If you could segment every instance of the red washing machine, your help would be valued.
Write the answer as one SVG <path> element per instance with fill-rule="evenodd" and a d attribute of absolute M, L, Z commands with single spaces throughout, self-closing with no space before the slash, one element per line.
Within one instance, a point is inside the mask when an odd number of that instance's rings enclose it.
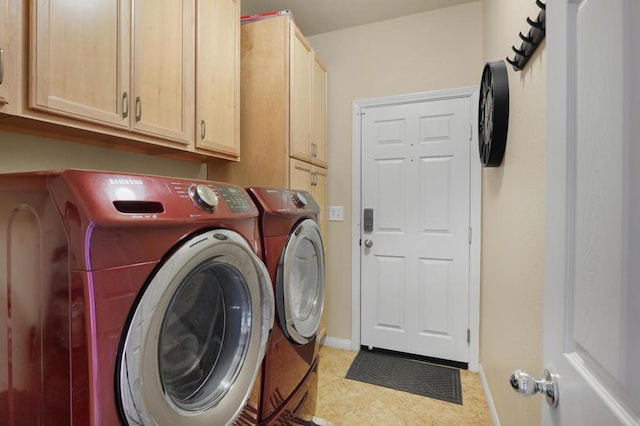
<path fill-rule="evenodd" d="M 310 424 L 315 412 L 317 397 L 317 365 L 318 343 L 316 337 L 319 328 L 323 308 L 325 285 L 325 269 L 323 244 L 318 223 L 319 207 L 308 192 L 261 188 L 248 188 L 249 193 L 260 211 L 260 227 L 262 238 L 263 257 L 273 283 L 276 302 L 276 322 L 263 364 L 263 381 L 260 408 L 260 422 L 264 425 Z"/>
<path fill-rule="evenodd" d="M 0 417 L 3 425 L 51 424 L 60 425 L 114 425 L 118 424 L 187 426 L 235 424 L 257 424 L 262 360 L 273 324 L 274 300 L 269 274 L 259 256 L 261 244 L 258 228 L 258 210 L 244 190 L 228 184 L 129 174 L 68 170 L 48 172 L 0 175 L 0 395 Z"/>

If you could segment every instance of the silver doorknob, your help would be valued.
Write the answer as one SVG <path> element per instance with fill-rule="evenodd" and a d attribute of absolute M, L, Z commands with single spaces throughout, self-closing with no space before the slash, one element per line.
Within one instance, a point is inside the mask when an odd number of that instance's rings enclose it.
<path fill-rule="evenodd" d="M 373 246 L 373 241 L 369 239 L 366 239 L 364 243 L 365 247 L 370 248 Z"/>
<path fill-rule="evenodd" d="M 543 378 L 538 380 L 523 370 L 516 370 L 511 374 L 510 383 L 513 389 L 517 392 L 526 396 L 530 396 L 539 393 L 544 393 L 547 403 L 552 407 L 558 406 L 559 394 L 557 379 L 557 375 L 548 369 L 545 369 Z"/>

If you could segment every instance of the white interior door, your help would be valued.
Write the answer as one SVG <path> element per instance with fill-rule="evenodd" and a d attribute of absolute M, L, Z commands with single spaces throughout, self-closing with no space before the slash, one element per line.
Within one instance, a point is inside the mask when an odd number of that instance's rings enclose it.
<path fill-rule="evenodd" d="M 469 96 L 367 108 L 362 115 L 362 209 L 372 209 L 371 228 L 364 217 L 361 236 L 361 344 L 381 348 L 462 362 L 470 360 L 467 333 L 469 322 L 470 172 L 471 108 Z"/>
<path fill-rule="evenodd" d="M 640 370 L 636 367 L 640 356 L 640 262 L 640 178 L 639 167 L 640 57 L 638 21 L 640 17 L 640 3 L 635 0 L 557 0 L 548 2 L 548 116 L 547 177 L 547 245 L 544 329 L 544 365 L 558 374 L 559 399 L 556 409 L 543 404 L 544 424 L 591 425 L 640 424 Z"/>

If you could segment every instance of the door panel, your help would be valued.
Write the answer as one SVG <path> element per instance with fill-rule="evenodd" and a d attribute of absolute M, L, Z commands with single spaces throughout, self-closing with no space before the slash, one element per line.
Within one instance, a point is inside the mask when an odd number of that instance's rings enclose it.
<path fill-rule="evenodd" d="M 100 0 L 89 2 L 74 2 L 54 0 L 48 2 L 34 1 L 31 25 L 34 42 L 32 46 L 33 68 L 31 72 L 31 92 L 30 107 L 91 121 L 128 128 L 129 120 L 123 113 L 124 93 L 129 91 L 129 78 L 130 2 L 125 0 L 116 1 Z"/>
<path fill-rule="evenodd" d="M 405 169 L 406 171 L 406 159 L 383 159 L 379 160 L 374 160 L 378 182 L 379 197 L 385 201 L 377 204 L 377 211 L 379 215 L 379 221 L 377 227 L 378 232 L 397 233 L 402 233 L 406 230 L 404 221 L 406 214 L 403 208 L 406 204 L 403 190 L 398 192 L 398 187 L 390 183 L 400 184 L 406 180 Z"/>
<path fill-rule="evenodd" d="M 187 144 L 194 140 L 194 82 L 195 78 L 194 65 L 194 0 L 136 0 L 134 6 L 134 79 L 132 105 L 132 110 L 134 117 L 134 129 Z"/>
<path fill-rule="evenodd" d="M 565 1 L 549 3 L 549 74 L 563 77 L 549 82 L 548 112 L 549 130 L 547 160 L 549 181 L 547 200 L 547 269 L 545 295 L 544 363 L 558 374 L 559 404 L 555 410 L 545 406 L 543 418 L 545 424 L 640 424 L 640 374 L 635 365 L 640 354 L 640 337 L 637 332 L 640 272 L 637 267 L 639 230 L 637 208 L 640 198 L 636 167 L 640 154 L 636 146 L 640 131 L 631 119 L 640 106 L 638 57 L 640 50 L 635 42 L 640 34 L 633 24 L 640 16 L 640 7 L 637 2 L 624 0 L 586 0 L 571 2 Z M 597 31 L 605 25 L 607 31 Z"/>
<path fill-rule="evenodd" d="M 311 124 L 311 89 L 312 79 L 311 75 L 312 71 L 311 64 L 313 53 L 310 46 L 304 37 L 294 24 L 292 24 L 291 49 L 290 56 L 291 65 L 290 114 L 290 155 L 305 161 L 311 161 L 310 122 Z"/>
<path fill-rule="evenodd" d="M 16 17 L 16 2 L 8 0 L 0 0 L 0 22 L 3 23 L 0 29 L 0 66 L 2 75 L 0 79 L 0 113 L 8 113 L 15 114 L 16 110 L 15 102 L 16 98 L 16 73 L 17 69 L 16 58 L 16 40 L 14 36 L 17 32 L 16 26 L 18 23 Z"/>
<path fill-rule="evenodd" d="M 313 162 L 323 167 L 327 167 L 328 162 L 327 153 L 327 72 L 319 57 L 313 54 L 313 70 L 312 74 L 313 86 L 313 94 L 312 92 L 313 103 L 312 107 L 313 115 L 311 125 L 311 141 L 315 146 L 315 150 Z"/>
<path fill-rule="evenodd" d="M 450 199 L 451 193 L 451 184 L 450 180 L 453 166 L 453 156 L 449 156 L 438 158 L 422 158 L 420 164 L 420 180 L 423 184 L 421 185 L 420 192 L 421 232 L 448 232 L 450 225 L 450 207 L 452 200 Z"/>
<path fill-rule="evenodd" d="M 450 290 L 454 285 L 451 280 L 452 276 L 451 272 L 452 262 L 449 260 L 442 260 L 420 259 L 419 279 L 421 292 L 419 300 L 420 324 L 420 333 L 425 334 L 440 335 L 445 336 L 448 331 L 450 299 Z"/>
<path fill-rule="evenodd" d="M 362 208 L 374 208 L 373 232 L 363 232 L 362 240 L 372 242 L 372 248 L 363 245 L 361 265 L 361 294 L 362 298 L 361 343 L 365 345 L 464 362 L 468 362 L 469 352 L 466 336 L 468 326 L 470 178 L 470 102 L 468 97 L 420 102 L 366 109 L 362 122 L 363 145 L 362 150 Z"/>
<path fill-rule="evenodd" d="M 196 128 L 200 130 L 196 138 L 196 147 L 238 156 L 240 151 L 239 126 L 239 33 L 240 17 L 239 0 L 198 0 L 196 17 L 197 21 L 197 111 Z"/>

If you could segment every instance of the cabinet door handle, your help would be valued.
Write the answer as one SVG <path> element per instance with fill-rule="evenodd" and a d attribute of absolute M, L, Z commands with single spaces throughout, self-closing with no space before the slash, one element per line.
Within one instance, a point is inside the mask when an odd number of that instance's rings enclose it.
<path fill-rule="evenodd" d="M 135 116 L 136 121 L 140 121 L 141 120 L 142 112 L 141 99 L 138 95 L 138 97 L 136 97 L 136 118 Z"/>
<path fill-rule="evenodd" d="M 128 94 L 127 92 L 123 92 L 122 99 L 122 116 L 123 118 L 127 118 L 129 114 L 129 109 Z"/>
<path fill-rule="evenodd" d="M 314 143 L 312 143 L 312 148 L 311 157 L 315 158 L 317 155 L 317 145 Z"/>
<path fill-rule="evenodd" d="M 0 84 L 4 83 L 3 82 L 4 66 L 4 53 L 3 49 L 0 48 Z"/>
<path fill-rule="evenodd" d="M 204 140 L 206 135 L 206 124 L 204 120 L 201 120 L 201 140 Z"/>

